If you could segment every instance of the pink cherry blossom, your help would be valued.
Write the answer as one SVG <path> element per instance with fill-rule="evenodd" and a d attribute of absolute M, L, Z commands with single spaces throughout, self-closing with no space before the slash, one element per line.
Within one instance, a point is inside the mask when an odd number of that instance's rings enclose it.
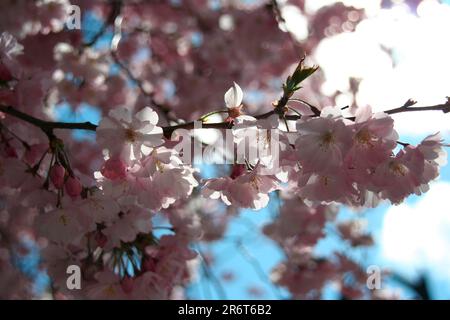
<path fill-rule="evenodd" d="M 275 176 L 265 175 L 259 175 L 258 172 L 260 167 L 258 166 L 253 171 L 245 173 L 234 179 L 227 177 L 207 180 L 202 191 L 204 196 L 214 199 L 221 198 L 224 203 L 228 205 L 234 205 L 246 208 L 251 208 L 255 210 L 258 210 L 267 206 L 269 199 L 269 193 L 279 188 L 279 181 Z"/>
<path fill-rule="evenodd" d="M 64 167 L 58 164 L 54 164 L 56 165 L 53 165 L 50 171 L 50 179 L 55 188 L 60 189 L 64 186 L 65 176 L 65 171 Z M 73 182 L 69 182 L 69 177 L 68 179 L 68 183 L 72 183 L 73 185 Z M 71 187 L 71 191 L 73 191 L 73 187 Z"/>
<path fill-rule="evenodd" d="M 319 299 L 330 286 L 343 299 L 380 299 L 404 297 L 383 286 L 383 290 L 368 290 L 365 265 L 353 257 L 353 248 L 366 249 L 378 240 L 369 233 L 359 212 L 387 201 L 398 205 L 414 194 L 419 196 L 431 189 L 446 162 L 446 132 L 429 135 L 415 146 L 397 132 L 397 115 L 412 111 L 431 111 L 438 117 L 448 117 L 450 99 L 429 106 L 409 100 L 404 105 L 374 113 L 380 106 L 359 106 L 360 102 L 373 101 L 367 90 L 376 80 L 385 85 L 386 79 L 372 76 L 375 65 L 364 71 L 346 65 L 352 61 L 338 59 L 342 73 L 331 71 L 325 62 L 319 71 L 308 64 L 325 60 L 321 54 L 337 38 L 356 38 L 380 16 L 391 15 L 382 2 L 364 10 L 341 4 L 313 4 L 304 0 L 268 1 L 151 1 L 21 0 L 0 2 L 0 208 L 0 299 L 196 299 L 196 290 L 186 290 L 196 282 L 210 281 L 218 295 L 239 270 L 221 267 L 227 252 L 240 254 L 259 275 L 282 291 L 282 299 Z M 391 44 L 376 36 L 365 49 L 383 47 L 384 76 L 395 80 L 408 50 L 393 59 Z M 258 240 L 257 245 L 274 245 L 281 256 L 269 275 L 259 274 L 258 252 L 253 256 L 254 243 L 246 240 Z M 202 165 L 199 155 L 221 141 L 220 136 L 229 138 L 227 148 L 219 148 L 226 161 L 212 167 Z M 87 13 L 103 21 L 75 31 L 68 23 L 71 5 L 79 6 L 84 20 Z M 73 291 L 67 287 L 67 269 L 71 264 L 82 268 L 82 289 Z M 259 283 L 249 283 L 241 289 L 256 297 L 270 297 Z M 443 2 L 418 6 L 417 22 L 426 20 L 428 6 L 441 9 Z M 247 208 L 257 211 L 266 208 L 263 225 L 253 223 Z M 50 278 L 42 292 L 34 291 L 37 277 L 44 274 Z M 324 255 L 320 249 L 323 240 L 338 244 Z M 378 98 L 406 90 L 387 92 L 384 85 L 376 87 Z M 435 77 L 426 77 L 432 91 L 440 89 Z M 196 153 L 191 162 L 184 158 L 188 147 Z M 168 136 L 185 129 L 182 140 Z M 409 6 L 390 3 L 399 13 Z M 245 227 L 244 232 L 235 232 L 235 222 Z M 215 248 L 226 244 L 225 256 Z M 187 143 L 181 154 L 177 148 L 180 142 Z M 337 211 L 346 208 L 345 220 Z M 424 92 L 417 92 L 417 98 L 424 99 Z M 195 130 L 200 122 L 203 127 L 200 133 Z M 304 22 L 304 35 L 298 34 Z M 391 102 L 403 97 L 388 97 Z M 391 276 L 382 270 L 383 279 Z"/>
<path fill-rule="evenodd" d="M 121 241 L 126 242 L 132 242 L 139 233 L 148 233 L 152 230 L 151 213 L 143 210 L 137 207 L 135 207 L 127 211 L 117 213 L 116 218 L 109 224 L 107 224 L 106 228 L 102 231 L 108 240 L 105 249 L 110 250 L 114 247 L 120 246 Z"/>
<path fill-rule="evenodd" d="M 76 207 L 70 206 L 66 208 L 56 209 L 39 215 L 36 219 L 36 227 L 40 235 L 45 237 L 51 241 L 56 243 L 63 244 L 75 243 L 81 240 L 83 234 L 83 230 L 80 219 L 82 218 L 79 211 Z"/>
<path fill-rule="evenodd" d="M 311 119 L 304 122 L 300 122 L 297 126 L 299 136 L 295 143 L 298 154 L 299 160 L 305 173 L 314 172 L 336 172 L 343 164 L 345 155 L 350 147 L 350 141 L 349 137 L 351 133 L 351 128 L 339 117 L 335 118 L 330 116 L 326 116 L 315 119 Z"/>
<path fill-rule="evenodd" d="M 124 292 L 120 283 L 119 276 L 110 270 L 106 270 L 96 274 L 97 282 L 92 285 L 87 289 L 88 291 L 87 296 L 92 299 L 106 299 L 111 300 L 126 299 L 126 293 Z"/>
<path fill-rule="evenodd" d="M 66 180 L 64 186 L 65 184 L 65 189 L 67 193 L 70 197 L 75 198 L 79 196 L 82 190 L 82 186 L 80 180 L 76 177 L 69 176 Z"/>
<path fill-rule="evenodd" d="M 101 170 L 102 175 L 107 178 L 111 180 L 122 179 L 126 177 L 126 173 L 127 167 L 126 163 L 119 158 L 118 157 L 114 157 L 105 161 L 105 162 Z"/>
<path fill-rule="evenodd" d="M 109 116 L 102 119 L 97 130 L 97 140 L 101 146 L 107 149 L 112 156 L 121 156 L 126 162 L 135 159 L 140 159 L 143 154 L 142 146 L 154 147 L 162 143 L 162 131 L 160 127 L 156 126 L 158 119 L 158 115 L 151 108 L 147 107 L 133 115 L 130 110 L 124 107 L 120 107 L 110 111 Z"/>
<path fill-rule="evenodd" d="M 134 187 L 138 196 L 138 201 L 144 206 L 153 210 L 158 210 L 162 208 L 167 208 L 178 200 L 187 198 L 192 193 L 193 189 L 198 183 L 193 174 L 195 170 L 188 166 L 182 164 L 181 160 L 173 149 L 167 149 L 164 147 L 153 149 L 150 155 L 141 160 L 141 168 L 132 174 L 136 180 Z"/>
<path fill-rule="evenodd" d="M 4 71 L 5 75 L 11 77 L 11 76 L 18 77 L 19 75 L 20 67 L 16 59 L 17 56 L 23 53 L 23 45 L 19 44 L 17 40 L 14 36 L 7 32 L 3 32 L 0 36 L 0 62 Z"/>

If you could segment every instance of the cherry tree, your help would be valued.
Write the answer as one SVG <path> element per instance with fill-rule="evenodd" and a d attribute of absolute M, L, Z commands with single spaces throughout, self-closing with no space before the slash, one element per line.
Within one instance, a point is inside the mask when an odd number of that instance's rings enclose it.
<path fill-rule="evenodd" d="M 446 160 L 445 144 L 439 133 L 427 136 L 417 146 L 401 140 L 395 129 L 393 114 L 435 110 L 436 116 L 450 111 L 450 100 L 444 96 L 441 104 L 420 107 L 412 100 L 377 113 L 368 105 L 337 106 L 336 96 L 323 94 L 320 89 L 325 77 L 319 66 L 314 66 L 314 50 L 324 37 L 353 30 L 364 17 L 364 11 L 337 2 L 308 15 L 303 0 L 273 1 L 146 1 L 22 0 L 0 2 L 0 183 L 0 298 L 34 298 L 33 278 L 23 272 L 16 261 L 27 255 L 31 243 L 39 249 L 39 268 L 49 274 L 48 292 L 56 299 L 173 299 L 186 297 L 184 290 L 201 267 L 208 269 L 210 262 L 197 245 L 222 240 L 230 222 L 244 209 L 261 210 L 275 199 L 281 204 L 273 219 L 261 231 L 284 252 L 284 260 L 274 268 L 270 280 L 287 290 L 293 299 L 318 298 L 325 283 L 334 281 L 345 298 L 384 298 L 381 292 L 366 289 L 367 274 L 361 265 L 341 252 L 328 259 L 316 256 L 312 248 L 325 236 L 325 227 L 331 223 L 352 248 L 371 246 L 374 241 L 357 220 L 338 223 L 335 216 L 343 205 L 358 211 L 384 203 L 399 204 L 412 194 L 420 195 L 426 192 Z M 102 113 L 99 123 L 80 121 L 69 122 L 58 117 L 58 109 L 64 104 L 80 115 L 87 105 Z M 284 16 L 287 8 L 301 12 L 311 29 L 307 38 L 299 39 Z M 96 30 L 74 29 L 67 24 L 76 12 L 96 14 L 103 22 Z M 210 149 L 213 157 L 221 154 L 214 178 L 204 178 L 198 155 L 204 155 Z M 73 264 L 82 268 L 82 287 L 78 290 L 68 289 L 66 269 Z M 229 138 L 221 145 L 207 139 L 210 135 Z M 81 138 L 73 134 L 74 130 L 92 133 Z M 168 231 L 161 235 L 156 232 L 161 229 Z"/>

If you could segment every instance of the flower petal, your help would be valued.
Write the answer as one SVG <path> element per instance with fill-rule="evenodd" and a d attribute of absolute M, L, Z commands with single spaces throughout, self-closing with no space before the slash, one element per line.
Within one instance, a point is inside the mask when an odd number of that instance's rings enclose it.
<path fill-rule="evenodd" d="M 135 118 L 141 121 L 148 121 L 152 124 L 155 125 L 157 124 L 159 119 L 158 115 L 154 110 L 149 107 L 145 107 L 137 113 L 135 114 Z"/>
<path fill-rule="evenodd" d="M 242 102 L 243 97 L 243 93 L 242 90 L 238 84 L 234 82 L 232 87 L 225 93 L 224 97 L 225 103 L 227 108 L 232 108 L 240 106 Z"/>

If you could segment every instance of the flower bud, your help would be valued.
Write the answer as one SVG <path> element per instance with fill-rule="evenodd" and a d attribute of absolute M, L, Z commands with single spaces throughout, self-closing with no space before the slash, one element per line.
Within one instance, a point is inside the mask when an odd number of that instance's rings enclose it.
<path fill-rule="evenodd" d="M 56 164 L 51 167 L 49 175 L 50 179 L 50 180 L 55 187 L 55 188 L 60 189 L 63 187 L 64 183 L 65 170 L 64 167 L 58 164 Z"/>
<path fill-rule="evenodd" d="M 112 157 L 106 161 L 101 169 L 101 172 L 103 176 L 111 180 L 116 180 L 125 178 L 126 174 L 126 165 L 124 161 L 117 157 Z"/>
<path fill-rule="evenodd" d="M 67 193 L 70 197 L 74 198 L 78 197 L 81 193 L 82 189 L 82 186 L 78 178 L 70 176 L 69 176 L 65 183 L 65 189 Z"/>

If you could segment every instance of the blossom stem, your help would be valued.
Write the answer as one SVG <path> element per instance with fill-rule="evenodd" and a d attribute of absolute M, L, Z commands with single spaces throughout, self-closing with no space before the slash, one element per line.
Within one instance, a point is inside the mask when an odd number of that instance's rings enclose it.
<path fill-rule="evenodd" d="M 50 149 L 48 148 L 42 155 L 39 160 L 32 168 L 33 169 L 31 169 L 34 174 L 36 174 L 39 169 L 41 165 L 43 160 L 44 160 Z"/>
<path fill-rule="evenodd" d="M 206 114 L 200 117 L 200 118 L 197 120 L 202 122 L 204 121 L 210 116 L 216 114 L 224 113 L 228 113 L 228 110 L 219 110 L 217 111 L 213 111 Z"/>
<path fill-rule="evenodd" d="M 319 116 L 321 112 L 318 108 L 309 103 L 308 102 L 301 99 L 295 98 L 291 98 L 293 99 L 289 99 L 289 101 L 293 101 L 302 103 L 309 107 L 314 114 L 315 116 Z"/>
<path fill-rule="evenodd" d="M 410 145 L 411 144 L 399 141 L 395 141 L 397 142 L 397 144 L 404 146 L 402 147 L 406 147 Z"/>

